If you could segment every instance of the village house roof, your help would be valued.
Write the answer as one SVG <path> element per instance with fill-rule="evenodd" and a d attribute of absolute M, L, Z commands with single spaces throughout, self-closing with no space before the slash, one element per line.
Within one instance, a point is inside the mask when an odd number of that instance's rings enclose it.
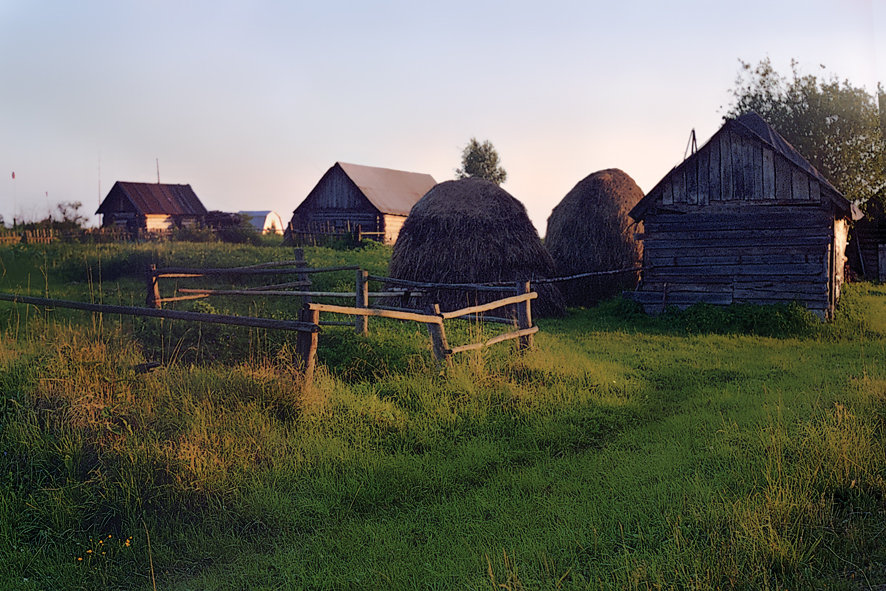
<path fill-rule="evenodd" d="M 757 113 L 750 112 L 733 119 L 727 119 L 722 127 L 694 154 L 672 169 L 629 213 L 630 217 L 636 220 L 642 220 L 653 204 L 661 200 L 661 187 L 669 182 L 672 177 L 696 158 L 699 152 L 724 132 L 732 132 L 762 143 L 776 154 L 781 155 L 793 165 L 818 181 L 822 186 L 822 197 L 826 196 L 835 207 L 845 215 L 855 216 L 856 208 L 807 160 L 785 139 Z"/>
<path fill-rule="evenodd" d="M 733 120 L 734 124 L 742 126 L 773 149 L 777 153 L 785 157 L 798 167 L 807 172 L 836 193 L 841 193 L 788 142 L 758 114 L 754 112 L 749 112 Z"/>
<path fill-rule="evenodd" d="M 95 213 L 99 214 L 110 213 L 112 209 L 110 203 L 119 199 L 128 200 L 137 211 L 143 215 L 157 214 L 176 215 L 205 215 L 207 211 L 194 192 L 190 185 L 128 182 L 117 181 Z"/>
<path fill-rule="evenodd" d="M 357 187 L 376 209 L 385 214 L 408 215 L 412 207 L 433 187 L 437 184 L 434 178 L 428 174 L 337 162 L 333 167 L 338 166 Z"/>

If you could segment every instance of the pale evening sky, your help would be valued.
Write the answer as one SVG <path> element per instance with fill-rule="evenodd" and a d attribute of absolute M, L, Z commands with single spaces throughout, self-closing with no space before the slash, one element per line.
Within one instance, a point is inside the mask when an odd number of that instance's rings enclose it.
<path fill-rule="evenodd" d="M 874 94 L 878 80 L 886 84 L 886 0 L 611 1 L 486 1 L 266 2 L 0 0 L 0 216 L 40 219 L 60 201 L 82 201 L 93 225 L 100 223 L 92 213 L 116 180 L 156 182 L 158 158 L 161 182 L 190 184 L 208 209 L 228 211 L 274 209 L 285 219 L 335 161 L 429 173 L 439 182 L 453 178 L 463 147 L 472 136 L 493 142 L 509 175 L 503 187 L 524 203 L 541 235 L 551 210 L 580 179 L 599 169 L 621 167 L 647 192 L 681 158 L 692 127 L 702 143 L 720 126 L 741 60 L 755 63 L 768 56 L 778 71 L 788 75 L 792 56 L 806 73 L 835 74 Z"/>

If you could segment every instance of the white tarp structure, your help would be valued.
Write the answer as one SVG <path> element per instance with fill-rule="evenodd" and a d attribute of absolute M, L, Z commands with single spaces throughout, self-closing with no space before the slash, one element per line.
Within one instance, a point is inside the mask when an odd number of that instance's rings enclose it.
<path fill-rule="evenodd" d="M 239 211 L 238 215 L 249 218 L 248 221 L 259 233 L 266 234 L 278 234 L 282 235 L 284 227 L 280 215 L 273 211 Z"/>

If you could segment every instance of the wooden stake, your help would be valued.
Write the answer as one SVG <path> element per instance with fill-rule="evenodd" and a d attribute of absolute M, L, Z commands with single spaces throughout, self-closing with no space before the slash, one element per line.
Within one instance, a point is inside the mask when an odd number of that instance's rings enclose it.
<path fill-rule="evenodd" d="M 355 288 L 356 298 L 355 308 L 364 309 L 369 308 L 369 293 L 368 272 L 359 268 L 356 272 Z M 363 335 L 368 334 L 368 317 L 359 315 L 355 317 L 355 329 L 358 334 Z"/>
<path fill-rule="evenodd" d="M 146 305 L 148 308 L 161 309 L 161 300 L 159 290 L 158 279 L 156 271 L 156 265 L 151 264 L 146 271 L 146 284 L 147 288 L 146 299 Z"/>
<path fill-rule="evenodd" d="M 522 331 L 532 328 L 531 299 L 527 299 L 525 302 L 516 304 L 517 310 L 517 328 Z M 520 351 L 524 351 L 533 347 L 534 342 L 532 333 L 520 337 L 518 341 L 518 347 Z M 531 292 L 531 285 L 529 281 L 518 281 L 516 287 L 518 295 L 524 295 Z"/>
<path fill-rule="evenodd" d="M 434 356 L 438 363 L 451 367 L 451 351 L 448 344 L 444 327 L 442 322 L 438 324 L 427 324 L 429 335 L 431 339 Z M 435 304 L 429 307 L 428 312 L 429 315 L 440 315 L 440 309 L 439 304 Z"/>
<path fill-rule="evenodd" d="M 316 363 L 316 354 L 318 346 L 318 332 L 303 332 L 299 331 L 297 338 L 296 351 L 298 355 L 301 368 L 303 371 L 305 387 L 309 387 L 312 384 L 314 371 Z M 300 311 L 300 321 L 315 324 L 319 324 L 319 311 L 313 310 L 306 307 Z"/>

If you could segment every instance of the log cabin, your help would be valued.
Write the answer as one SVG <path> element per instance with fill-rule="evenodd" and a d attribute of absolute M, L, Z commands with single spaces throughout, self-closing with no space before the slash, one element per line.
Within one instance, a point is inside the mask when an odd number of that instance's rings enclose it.
<path fill-rule="evenodd" d="M 393 244 L 396 240 L 400 230 L 413 205 L 437 183 L 430 175 L 426 174 L 337 162 L 324 175 L 300 205 L 295 209 L 287 230 L 287 234 L 345 230 L 359 228 L 364 236 L 376 238 L 387 244 Z"/>
<path fill-rule="evenodd" d="M 129 182 L 117 181 L 99 207 L 95 214 L 102 214 L 102 227 L 122 227 L 134 232 L 140 230 L 150 232 L 166 231 L 176 227 L 191 226 L 202 222 L 208 212 L 189 185 Z"/>
<path fill-rule="evenodd" d="M 734 303 L 764 304 L 798 302 L 824 319 L 832 316 L 843 282 L 848 228 L 855 210 L 848 200 L 759 115 L 752 112 L 727 121 L 708 142 L 672 170 L 628 213 L 642 228 L 644 273 L 636 291 L 628 294 L 652 314 L 673 305 L 682 308 L 698 303 L 726 305 Z"/>

